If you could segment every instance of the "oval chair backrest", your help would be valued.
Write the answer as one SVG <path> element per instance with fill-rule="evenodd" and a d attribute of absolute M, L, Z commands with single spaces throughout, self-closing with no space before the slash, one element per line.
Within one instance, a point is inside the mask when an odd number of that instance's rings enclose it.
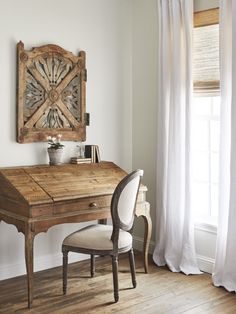
<path fill-rule="evenodd" d="M 130 230 L 133 225 L 136 203 L 140 184 L 141 178 L 143 175 L 143 170 L 136 170 L 129 174 L 124 178 L 120 182 L 117 186 L 113 194 L 111 205 L 111 212 L 113 225 L 113 229 L 122 229 L 126 231 Z"/>

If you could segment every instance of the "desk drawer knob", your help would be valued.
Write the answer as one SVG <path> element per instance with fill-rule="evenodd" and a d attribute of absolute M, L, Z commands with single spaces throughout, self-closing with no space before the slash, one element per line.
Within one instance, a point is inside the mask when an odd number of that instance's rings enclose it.
<path fill-rule="evenodd" d="M 94 202 L 93 202 L 89 204 L 89 207 L 97 207 L 97 204 Z"/>

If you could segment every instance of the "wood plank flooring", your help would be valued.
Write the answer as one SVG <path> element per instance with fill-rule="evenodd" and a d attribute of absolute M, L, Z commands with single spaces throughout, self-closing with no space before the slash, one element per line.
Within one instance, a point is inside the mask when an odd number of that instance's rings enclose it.
<path fill-rule="evenodd" d="M 0 313 L 8 314 L 15 313 L 55 313 L 59 314 L 68 313 L 98 313 L 139 314 L 143 313 L 147 314 L 152 313 L 157 314 L 161 313 L 168 314 L 189 313 L 194 314 L 198 313 L 231 314 L 236 313 L 236 297 L 235 293 L 230 293 L 222 288 L 217 288 L 212 285 L 211 276 L 207 274 L 191 276 L 170 272 L 166 267 L 157 267 L 150 261 L 150 273 L 144 275 L 140 253 L 135 253 L 137 276 L 137 288 L 133 290 L 129 269 L 128 260 L 124 254 L 120 259 L 119 268 L 120 299 L 118 303 L 113 303 L 113 288 L 111 266 L 110 258 L 96 258 L 96 274 L 94 278 L 90 278 L 89 261 L 85 261 L 69 265 L 68 282 L 68 292 L 66 296 L 62 295 L 62 271 L 61 267 L 35 273 L 34 305 L 32 310 L 27 310 L 26 276 L 0 281 Z"/>

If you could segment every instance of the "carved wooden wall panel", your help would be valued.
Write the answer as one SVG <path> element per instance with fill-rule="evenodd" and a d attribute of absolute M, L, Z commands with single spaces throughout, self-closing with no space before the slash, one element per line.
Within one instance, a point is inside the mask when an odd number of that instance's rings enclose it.
<path fill-rule="evenodd" d="M 86 141 L 86 127 L 85 96 L 86 73 L 85 62 L 85 52 L 81 51 L 78 57 L 56 45 L 51 44 L 35 48 L 30 51 L 25 51 L 23 42 L 19 42 L 17 46 L 18 56 L 18 102 L 17 106 L 18 112 L 18 142 L 22 143 L 29 142 L 45 141 L 48 135 L 52 136 L 61 133 L 63 140 Z"/>

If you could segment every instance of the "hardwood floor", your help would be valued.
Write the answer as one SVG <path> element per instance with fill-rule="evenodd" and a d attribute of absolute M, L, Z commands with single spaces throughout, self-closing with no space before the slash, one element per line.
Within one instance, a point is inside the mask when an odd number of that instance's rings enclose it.
<path fill-rule="evenodd" d="M 117 304 L 113 303 L 113 288 L 111 266 L 111 262 L 109 258 L 96 258 L 96 274 L 94 278 L 90 278 L 89 260 L 69 265 L 68 280 L 68 292 L 66 296 L 62 295 L 62 270 L 60 266 L 56 268 L 36 273 L 35 278 L 34 305 L 32 310 L 27 310 L 26 280 L 25 276 L 0 281 L 0 313 L 8 314 L 13 313 L 55 313 L 59 314 L 66 313 L 111 313 L 128 314 L 171 313 L 175 314 L 180 313 L 189 313 L 193 314 L 200 313 L 229 313 L 231 314 L 236 313 L 236 297 L 235 293 L 230 293 L 222 288 L 217 288 L 212 285 L 211 276 L 207 274 L 191 276 L 170 272 L 166 267 L 156 267 L 150 260 L 150 269 L 149 274 L 144 274 L 142 266 L 140 253 L 136 253 L 135 257 L 137 274 L 137 289 L 132 289 L 131 277 L 128 266 L 128 258 L 120 258 L 119 267 L 120 300 Z"/>

